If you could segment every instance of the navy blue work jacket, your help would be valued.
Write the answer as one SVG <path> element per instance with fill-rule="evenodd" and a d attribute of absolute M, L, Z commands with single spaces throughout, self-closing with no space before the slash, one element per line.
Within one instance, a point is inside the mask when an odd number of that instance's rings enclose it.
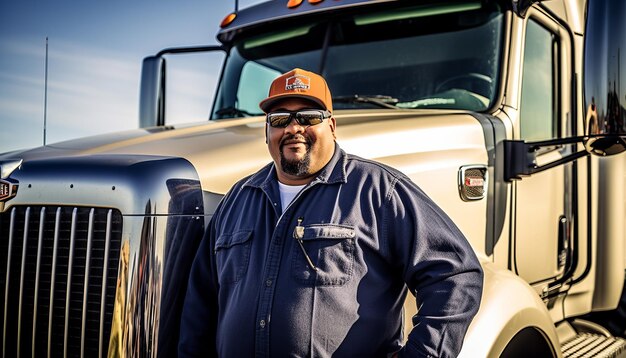
<path fill-rule="evenodd" d="M 271 163 L 253 175 L 238 182 L 221 201 L 201 243 L 193 265 L 182 318 L 179 351 L 181 357 L 202 356 L 239 357 L 386 357 L 398 351 L 400 357 L 450 357 L 458 355 L 467 327 L 479 308 L 483 279 L 482 270 L 472 249 L 463 235 L 445 214 L 405 175 L 382 164 L 347 154 L 337 146 L 332 159 L 312 182 L 303 189 L 283 212 L 274 165 Z M 404 348 L 402 306 L 408 290 L 415 295 L 419 312 L 413 319 L 414 327 Z M 305 254 L 295 236 L 300 238 Z"/>

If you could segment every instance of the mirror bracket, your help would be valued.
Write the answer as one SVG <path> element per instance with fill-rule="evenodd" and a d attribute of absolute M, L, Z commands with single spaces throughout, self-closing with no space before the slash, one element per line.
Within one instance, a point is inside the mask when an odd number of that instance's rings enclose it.
<path fill-rule="evenodd" d="M 528 10 L 533 4 L 542 1 L 540 0 L 512 0 L 512 4 L 513 10 L 517 15 L 523 18 L 525 17 Z"/>
<path fill-rule="evenodd" d="M 505 157 L 504 174 L 504 180 L 508 182 L 515 180 L 520 180 L 525 177 L 547 170 L 560 165 L 574 161 L 590 154 L 585 149 L 569 154 L 558 160 L 541 165 L 537 165 L 537 153 L 540 149 L 563 145 L 570 145 L 584 142 L 585 137 L 572 137 L 570 138 L 562 138 L 543 141 L 531 142 L 526 142 L 522 140 L 507 140 L 503 141 Z"/>

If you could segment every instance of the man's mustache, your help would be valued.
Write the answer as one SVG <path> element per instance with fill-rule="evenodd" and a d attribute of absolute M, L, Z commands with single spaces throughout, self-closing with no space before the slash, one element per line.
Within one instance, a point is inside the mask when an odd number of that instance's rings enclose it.
<path fill-rule="evenodd" d="M 307 148 L 311 146 L 311 140 L 307 137 L 304 136 L 300 134 L 297 134 L 293 135 L 288 135 L 282 138 L 279 144 L 281 148 L 286 144 L 292 144 L 290 143 L 286 143 L 289 142 L 297 142 L 299 143 L 304 142 L 307 147 Z"/>

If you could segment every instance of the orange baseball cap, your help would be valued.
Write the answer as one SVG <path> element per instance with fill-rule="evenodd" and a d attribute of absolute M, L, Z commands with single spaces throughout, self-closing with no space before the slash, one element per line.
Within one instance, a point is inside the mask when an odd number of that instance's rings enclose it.
<path fill-rule="evenodd" d="M 282 99 L 292 97 L 297 97 L 307 99 L 319 104 L 324 109 L 332 112 L 332 99 L 330 91 L 324 78 L 318 74 L 297 68 L 296 68 L 275 79 L 272 83 L 270 87 L 269 93 L 267 98 L 260 102 L 259 106 L 266 114 L 271 106 L 276 102 Z"/>

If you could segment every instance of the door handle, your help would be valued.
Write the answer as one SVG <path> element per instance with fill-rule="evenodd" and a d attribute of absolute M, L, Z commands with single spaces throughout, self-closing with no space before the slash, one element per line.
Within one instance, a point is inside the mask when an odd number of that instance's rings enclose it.
<path fill-rule="evenodd" d="M 558 270 L 566 266 L 570 259 L 570 245 L 569 238 L 570 240 L 569 229 L 569 222 L 565 216 L 561 215 L 559 218 L 558 227 L 558 241 L 557 260 Z"/>

